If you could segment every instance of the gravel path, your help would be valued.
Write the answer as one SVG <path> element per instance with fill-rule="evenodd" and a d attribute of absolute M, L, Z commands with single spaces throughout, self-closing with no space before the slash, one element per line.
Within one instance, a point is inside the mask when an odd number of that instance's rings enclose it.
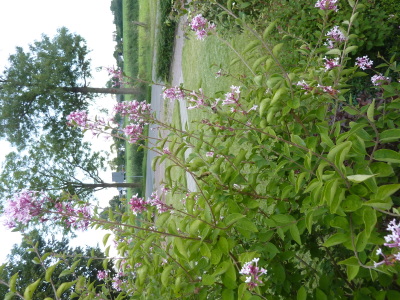
<path fill-rule="evenodd" d="M 184 43 L 184 36 L 182 28 L 186 21 L 186 18 L 181 18 L 177 28 L 174 44 L 174 53 L 171 67 L 172 77 L 171 82 L 173 86 L 178 86 L 183 83 L 182 62 L 182 54 Z M 147 161 L 146 188 L 145 197 L 148 198 L 154 190 L 160 192 L 164 175 L 165 164 L 157 165 L 155 172 L 151 169 L 151 163 L 157 154 L 153 151 L 148 151 Z M 152 85 L 151 102 L 152 109 L 156 112 L 157 118 L 167 122 L 171 122 L 175 103 L 171 102 L 166 103 L 162 97 L 162 87 L 158 85 Z M 182 129 L 184 128 L 188 122 L 187 104 L 184 101 L 180 103 L 180 112 Z M 150 125 L 149 135 L 150 139 L 159 137 L 159 135 L 166 136 L 167 133 L 159 131 L 154 125 Z M 187 186 L 190 191 L 196 191 L 196 186 L 192 177 L 187 174 Z M 153 66 L 155 66 L 156 54 L 155 52 L 153 55 Z M 157 82 L 157 78 L 153 77 L 153 82 Z M 185 156 L 189 155 L 189 151 L 186 151 Z M 153 68 L 153 74 L 155 74 L 155 70 Z"/>

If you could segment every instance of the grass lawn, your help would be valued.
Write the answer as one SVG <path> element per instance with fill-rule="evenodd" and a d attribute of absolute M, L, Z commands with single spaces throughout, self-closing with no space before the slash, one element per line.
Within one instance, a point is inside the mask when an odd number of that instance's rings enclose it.
<path fill-rule="evenodd" d="M 248 71 L 242 62 L 237 62 L 231 65 L 231 63 L 237 56 L 224 42 L 215 36 L 210 36 L 202 41 L 196 39 L 194 35 L 190 35 L 190 39 L 185 41 L 182 60 L 182 68 L 185 88 L 191 90 L 196 90 L 202 88 L 206 96 L 212 96 L 219 91 L 226 93 L 231 85 L 240 85 L 240 81 L 234 78 L 244 75 L 248 75 Z M 241 51 L 250 40 L 247 34 L 241 34 L 234 37 L 229 41 L 237 51 Z M 191 110 L 188 112 L 190 121 L 200 120 L 209 116 L 199 110 Z M 216 73 L 221 69 L 234 76 L 223 76 L 216 78 Z"/>
<path fill-rule="evenodd" d="M 123 0 L 123 44 L 124 66 L 124 73 L 129 77 L 134 79 L 139 78 L 146 81 L 151 81 L 152 67 L 152 55 L 154 47 L 154 37 L 157 2 L 157 0 Z M 134 189 L 128 189 L 127 194 L 128 199 L 134 194 L 139 193 L 140 196 L 145 189 L 145 164 L 142 162 L 146 160 L 146 153 L 136 145 L 126 143 L 126 174 L 127 182 L 143 182 L 142 188 Z M 125 100 L 128 101 L 135 99 L 139 101 L 147 100 L 151 99 L 151 90 L 148 84 L 144 83 L 133 82 L 132 84 L 138 84 L 142 87 L 142 91 L 139 95 L 133 96 L 125 96 Z M 136 25 L 134 21 L 140 22 L 137 24 L 144 24 L 144 26 Z M 135 176 L 143 176 L 142 178 Z"/>

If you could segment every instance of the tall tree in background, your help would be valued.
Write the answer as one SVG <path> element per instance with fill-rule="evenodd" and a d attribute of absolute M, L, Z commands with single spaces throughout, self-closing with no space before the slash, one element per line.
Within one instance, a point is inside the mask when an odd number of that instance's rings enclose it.
<path fill-rule="evenodd" d="M 79 195 L 82 199 L 90 196 L 95 191 L 112 187 L 134 187 L 140 184 L 134 183 L 107 183 L 103 181 L 99 174 L 99 170 L 104 169 L 105 159 L 101 152 L 93 152 L 90 147 L 90 143 L 83 143 L 79 140 L 72 140 L 68 143 L 61 146 L 52 142 L 50 136 L 42 138 L 27 151 L 22 153 L 14 152 L 9 153 L 6 157 L 2 172 L 0 175 L 0 198 L 6 198 L 23 189 L 27 189 L 39 191 L 45 191 L 57 194 L 62 191 Z"/>
<path fill-rule="evenodd" d="M 70 139 L 73 135 L 72 131 L 66 129 L 65 118 L 71 111 L 86 109 L 94 94 L 102 93 L 115 94 L 137 94 L 137 88 L 90 88 L 87 81 L 91 78 L 90 61 L 87 57 L 89 51 L 83 38 L 76 34 L 71 33 L 64 27 L 58 30 L 58 34 L 52 39 L 43 34 L 42 40 L 36 41 L 29 46 L 29 51 L 25 52 L 23 48 L 17 46 L 16 53 L 9 57 L 9 65 L 0 77 L 0 137 L 5 137 L 20 150 L 25 148 L 39 134 L 50 134 L 64 140 Z"/>
<path fill-rule="evenodd" d="M 81 276 L 85 278 L 87 282 L 93 282 L 97 280 L 97 274 L 99 270 L 103 270 L 102 259 L 93 259 L 89 268 L 87 263 L 91 257 L 100 258 L 105 258 L 104 254 L 98 247 L 94 248 L 87 247 L 84 249 L 80 247 L 75 248 L 69 247 L 69 240 L 64 237 L 60 240 L 52 238 L 47 240 L 43 238 L 39 232 L 34 230 L 26 235 L 22 243 L 14 246 L 3 269 L 0 273 L 0 295 L 4 297 L 9 292 L 9 288 L 5 284 L 9 283 L 10 279 L 14 274 L 18 273 L 16 284 L 16 290 L 21 292 L 36 279 L 41 278 L 45 278 L 46 271 L 43 267 L 47 268 L 55 264 L 57 260 L 61 261 L 55 269 L 51 277 L 54 285 L 58 286 L 63 282 L 71 281 Z M 50 283 L 42 281 L 34 293 L 32 300 L 42 300 L 55 294 Z M 44 260 L 44 266 L 37 263 L 37 256 L 38 254 L 43 258 L 46 253 L 53 253 Z M 108 266 L 109 273 L 114 274 L 111 263 L 109 261 Z M 69 299 L 68 293 L 64 293 L 61 299 Z M 79 261 L 72 270 L 73 264 L 79 257 Z M 37 253 L 32 250 L 36 244 Z M 56 260 L 54 256 L 60 257 Z M 18 299 L 15 297 L 9 299 Z"/>

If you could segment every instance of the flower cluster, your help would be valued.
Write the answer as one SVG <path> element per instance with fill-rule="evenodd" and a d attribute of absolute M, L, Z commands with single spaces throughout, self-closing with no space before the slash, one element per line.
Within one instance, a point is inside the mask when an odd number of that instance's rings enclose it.
<path fill-rule="evenodd" d="M 172 207 L 170 207 L 162 200 L 160 196 L 158 196 L 157 192 L 153 192 L 148 200 L 147 200 L 150 205 L 156 207 L 157 209 L 160 214 L 165 212 L 169 210 Z"/>
<path fill-rule="evenodd" d="M 398 252 L 400 249 L 400 223 L 396 225 L 396 221 L 394 218 L 389 224 L 387 228 L 387 230 L 391 232 L 391 233 L 384 237 L 385 241 L 384 245 L 390 248 L 395 248 Z M 384 259 L 380 262 L 374 264 L 375 266 L 376 267 L 380 265 L 393 265 L 396 261 L 400 261 L 400 252 L 394 253 L 396 254 L 387 255 L 383 254 L 382 249 L 379 248 L 376 252 L 377 255 L 382 255 Z"/>
<path fill-rule="evenodd" d="M 139 198 L 137 194 L 132 197 L 129 203 L 134 214 L 136 215 L 146 210 L 148 206 L 153 206 L 154 208 L 155 206 L 158 211 L 158 213 L 162 213 L 168 211 L 171 207 L 166 204 L 156 192 L 153 192 L 150 197 L 149 199 L 145 200 L 143 198 Z"/>
<path fill-rule="evenodd" d="M 104 118 L 97 117 L 95 121 L 90 121 L 86 111 L 77 111 L 71 112 L 66 118 L 68 122 L 67 123 L 68 125 L 73 126 L 77 126 L 82 128 L 82 130 L 89 130 L 95 135 L 101 133 L 103 128 L 106 126 L 107 122 Z"/>
<path fill-rule="evenodd" d="M 193 109 L 202 107 L 206 105 L 205 101 L 205 97 L 203 92 L 201 88 L 199 90 L 199 94 L 194 91 L 189 94 L 190 96 L 187 100 L 191 102 L 195 104 L 187 107 L 189 109 Z"/>
<path fill-rule="evenodd" d="M 11 229 L 15 228 L 19 223 L 26 225 L 33 217 L 38 216 L 42 214 L 43 206 L 47 198 L 45 194 L 34 191 L 28 190 L 24 190 L 14 195 L 14 197 L 8 200 L 4 211 L 4 215 L 5 219 L 4 224 L 7 227 Z"/>
<path fill-rule="evenodd" d="M 240 87 L 231 85 L 231 91 L 225 94 L 225 98 L 222 103 L 222 105 L 237 104 L 235 105 L 239 104 L 240 95 L 241 91 L 240 92 Z"/>
<path fill-rule="evenodd" d="M 140 102 L 136 100 L 131 101 L 121 102 L 120 102 L 115 105 L 114 108 L 115 113 L 119 113 L 123 116 L 127 117 L 131 120 L 140 123 L 144 122 L 144 120 L 151 112 L 151 105 L 147 103 L 144 101 Z"/>
<path fill-rule="evenodd" d="M 88 229 L 90 223 L 89 221 L 92 217 L 92 208 L 88 205 L 83 205 L 76 208 L 70 203 L 66 203 L 58 202 L 55 206 L 58 214 L 62 215 L 64 219 L 67 226 L 72 228 L 81 230 L 83 231 Z"/>
<path fill-rule="evenodd" d="M 76 125 L 85 128 L 87 124 L 88 120 L 87 112 L 78 110 L 78 111 L 71 112 L 66 118 L 68 122 L 67 122 L 68 124 L 73 126 Z"/>
<path fill-rule="evenodd" d="M 142 137 L 143 129 L 143 125 L 141 124 L 129 124 L 122 130 L 125 135 L 127 136 L 129 144 L 130 143 L 135 143 L 141 139 Z"/>
<path fill-rule="evenodd" d="M 146 121 L 151 112 L 151 105 L 146 103 L 145 101 L 140 102 L 136 100 L 132 100 L 134 101 L 122 102 L 118 103 L 114 108 L 115 112 L 127 117 L 132 123 L 128 125 L 122 130 L 123 134 L 127 137 L 129 143 L 135 143 L 141 139 L 142 139 L 144 126 L 146 125 Z"/>
<path fill-rule="evenodd" d="M 211 23 L 205 18 L 200 14 L 199 14 L 194 17 L 190 23 L 191 29 L 196 32 L 195 33 L 197 37 L 197 39 L 202 40 L 207 36 L 208 32 L 209 32 L 215 29 L 215 24 Z"/>
<path fill-rule="evenodd" d="M 373 63 L 374 62 L 367 57 L 369 56 L 364 56 L 362 57 L 357 57 L 356 60 L 355 64 L 363 70 L 370 69 L 372 67 Z"/>
<path fill-rule="evenodd" d="M 165 88 L 162 95 L 164 99 L 168 99 L 171 101 L 178 100 L 182 100 L 185 98 L 185 94 L 181 87 L 175 86 L 177 87 Z"/>
<path fill-rule="evenodd" d="M 337 57 L 338 58 L 329 59 L 325 57 L 324 56 L 325 63 L 324 65 L 325 71 L 328 71 L 336 67 L 340 66 L 339 63 L 339 58 Z"/>
<path fill-rule="evenodd" d="M 129 203 L 134 214 L 136 215 L 141 212 L 146 210 L 146 207 L 148 203 L 142 198 L 138 197 L 138 193 L 131 198 Z"/>
<path fill-rule="evenodd" d="M 97 274 L 97 278 L 98 280 L 102 280 L 106 279 L 108 275 L 108 271 L 106 270 L 99 270 Z"/>
<path fill-rule="evenodd" d="M 390 80 L 390 78 L 388 77 L 383 76 L 380 72 L 379 74 L 377 74 L 371 77 L 371 81 L 374 86 L 378 86 L 382 85 Z"/>
<path fill-rule="evenodd" d="M 312 87 L 308 84 L 304 81 L 306 80 L 301 80 L 303 81 L 298 81 L 296 84 L 296 85 L 301 87 L 302 89 L 306 91 L 305 94 L 309 93 L 308 92 L 313 90 L 313 87 Z"/>
<path fill-rule="evenodd" d="M 129 83 L 124 81 L 124 76 L 121 70 L 119 69 L 115 69 L 114 67 L 110 68 L 111 67 L 106 67 L 106 71 L 107 70 L 109 75 L 112 76 L 112 80 L 113 79 L 115 84 L 113 85 L 116 87 L 121 87 L 119 86 Z"/>
<path fill-rule="evenodd" d="M 326 93 L 332 96 L 334 96 L 339 92 L 336 90 L 331 86 L 324 86 L 319 84 L 318 83 L 317 88 L 321 89 L 323 93 Z"/>
<path fill-rule="evenodd" d="M 337 4 L 336 6 L 337 0 L 320 0 L 316 2 L 315 7 L 320 8 L 322 10 L 334 10 L 336 12 L 338 11 Z"/>
<path fill-rule="evenodd" d="M 259 258 L 255 258 L 249 262 L 246 262 L 243 266 L 239 273 L 243 275 L 248 275 L 245 281 L 248 285 L 250 289 L 252 289 L 256 287 L 260 284 L 262 284 L 262 282 L 260 278 L 261 275 L 265 275 L 267 272 L 267 270 L 258 267 L 258 264 Z"/>
<path fill-rule="evenodd" d="M 324 44 L 328 46 L 327 47 L 331 49 L 334 48 L 335 44 L 336 43 L 340 43 L 348 39 L 346 37 L 344 34 L 339 28 L 339 26 L 334 26 L 331 30 L 327 32 L 326 36 L 328 37 L 326 43 Z"/>

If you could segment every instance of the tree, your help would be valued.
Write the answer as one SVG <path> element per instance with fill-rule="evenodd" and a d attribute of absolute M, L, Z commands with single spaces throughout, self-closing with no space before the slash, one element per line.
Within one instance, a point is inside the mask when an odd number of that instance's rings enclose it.
<path fill-rule="evenodd" d="M 99 258 L 105 258 L 104 253 L 97 247 L 84 249 L 80 247 L 74 248 L 69 247 L 69 240 L 64 236 L 60 241 L 54 238 L 44 239 L 38 231 L 34 230 L 25 235 L 24 239 L 20 245 L 14 245 L 4 269 L 0 274 L 0 295 L 5 296 L 9 289 L 4 283 L 9 283 L 10 279 L 14 274 L 18 273 L 16 284 L 16 290 L 22 294 L 26 287 L 36 280 L 40 278 L 44 279 L 46 271 L 44 268 L 48 268 L 60 260 L 61 262 L 55 269 L 51 278 L 54 284 L 57 288 L 63 282 L 72 281 L 80 276 L 86 278 L 87 282 L 93 282 L 97 280 L 97 275 L 98 271 L 103 270 L 102 259 Z M 32 300 L 42 300 L 54 294 L 53 288 L 49 282 L 41 281 L 33 296 Z M 43 265 L 39 264 L 37 260 L 39 254 L 42 259 L 47 252 L 52 254 L 43 260 Z M 108 262 L 108 271 L 114 274 L 112 263 Z M 80 260 L 72 271 L 71 268 L 74 262 Z M 61 299 L 69 299 L 66 292 Z M 88 263 L 90 258 L 96 258 L 91 261 L 89 268 Z M 15 297 L 9 299 L 18 299 Z M 64 271 L 69 270 L 72 272 Z"/>
<path fill-rule="evenodd" d="M 36 41 L 29 46 L 29 51 L 25 52 L 23 48 L 17 46 L 16 53 L 9 57 L 9 65 L 0 77 L 0 137 L 5 137 L 20 150 L 24 148 L 39 135 L 49 134 L 61 137 L 68 141 L 73 135 L 70 130 L 66 130 L 65 118 L 71 111 L 86 109 L 94 94 L 104 93 L 115 94 L 134 94 L 138 93 L 138 88 L 94 88 L 88 86 L 88 81 L 91 77 L 90 61 L 87 57 L 89 51 L 83 38 L 76 34 L 71 33 L 65 27 L 58 29 L 58 34 L 52 39 L 43 34 L 42 40 Z"/>
<path fill-rule="evenodd" d="M 0 175 L 0 195 L 4 198 L 9 196 L 23 189 L 27 189 L 54 193 L 62 191 L 66 191 L 71 194 L 76 194 L 83 198 L 88 197 L 95 191 L 106 188 L 125 187 L 129 188 L 139 186 L 139 184 L 127 183 L 107 183 L 102 180 L 99 175 L 99 170 L 104 169 L 105 158 L 101 152 L 92 152 L 89 143 L 83 143 L 79 140 L 73 140 L 69 143 L 63 145 L 55 144 L 51 141 L 51 137 L 41 137 L 39 142 L 31 146 L 29 150 L 23 153 L 11 152 L 6 157 L 2 173 Z"/>

